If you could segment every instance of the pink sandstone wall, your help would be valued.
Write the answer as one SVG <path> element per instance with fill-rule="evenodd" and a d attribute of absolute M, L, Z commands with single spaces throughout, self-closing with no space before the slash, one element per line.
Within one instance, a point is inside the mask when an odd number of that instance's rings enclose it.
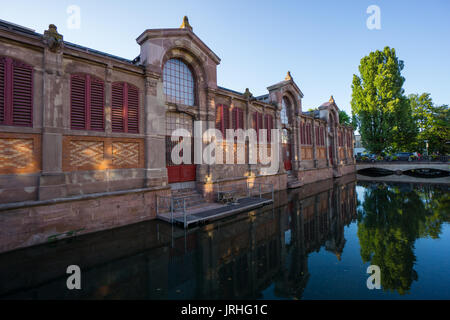
<path fill-rule="evenodd" d="M 158 190 L 145 191 L 106 196 L 101 196 L 90 199 L 77 200 L 18 208 L 2 211 L 0 215 L 0 253 L 20 248 L 48 242 L 50 237 L 57 235 L 59 239 L 69 236 L 68 232 L 79 230 L 76 235 L 114 228 L 155 218 L 156 212 L 156 195 L 170 195 L 170 189 L 156 189 Z"/>

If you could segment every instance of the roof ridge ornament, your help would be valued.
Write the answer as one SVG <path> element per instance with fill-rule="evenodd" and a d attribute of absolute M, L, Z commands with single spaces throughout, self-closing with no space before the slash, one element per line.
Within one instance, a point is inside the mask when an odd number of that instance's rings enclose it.
<path fill-rule="evenodd" d="M 250 99 L 253 98 L 253 94 L 249 91 L 249 87 L 248 89 L 247 87 L 243 95 L 246 99 Z"/>
<path fill-rule="evenodd" d="M 294 79 L 292 77 L 290 71 L 288 71 L 286 77 L 285 76 L 285 81 L 290 81 Z"/>
<path fill-rule="evenodd" d="M 189 23 L 188 17 L 184 15 L 182 25 L 179 27 L 182 29 L 189 29 L 190 31 L 194 31 L 193 30 L 192 26 Z"/>
<path fill-rule="evenodd" d="M 330 103 L 335 103 L 335 101 L 333 96 L 332 94 L 329 100 Z"/>
<path fill-rule="evenodd" d="M 44 31 L 43 40 L 45 44 L 49 47 L 50 51 L 55 52 L 59 51 L 63 46 L 63 36 L 57 32 L 57 28 L 55 24 L 50 24 L 47 30 Z"/>

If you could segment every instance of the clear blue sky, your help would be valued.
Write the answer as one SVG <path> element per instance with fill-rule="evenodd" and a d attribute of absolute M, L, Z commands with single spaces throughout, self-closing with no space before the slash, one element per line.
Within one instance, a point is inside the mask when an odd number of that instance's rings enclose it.
<path fill-rule="evenodd" d="M 351 88 L 352 74 L 357 73 L 360 59 L 372 51 L 390 46 L 395 48 L 400 59 L 405 61 L 404 75 L 406 79 L 404 87 L 407 94 L 429 92 L 436 103 L 450 105 L 450 0 L 413 1 L 388 0 L 322 1 L 248 1 L 244 0 L 208 1 L 151 1 L 76 1 L 23 1 L 2 1 L 0 18 L 34 29 L 41 34 L 52 23 L 56 24 L 66 40 L 112 54 L 131 59 L 139 55 L 139 47 L 135 40 L 145 29 L 179 27 L 183 16 L 187 14 L 196 34 L 223 60 L 218 67 L 218 85 L 243 92 L 247 86 L 254 95 L 266 94 L 266 87 L 284 79 L 286 72 L 290 70 L 296 82 L 304 94 L 303 109 L 319 106 L 333 94 L 339 107 L 350 113 Z M 381 8 L 381 30 L 370 30 L 366 28 L 367 7 L 374 4 Z M 81 10 L 81 28 L 77 30 L 67 29 L 68 5 L 78 5 Z"/>

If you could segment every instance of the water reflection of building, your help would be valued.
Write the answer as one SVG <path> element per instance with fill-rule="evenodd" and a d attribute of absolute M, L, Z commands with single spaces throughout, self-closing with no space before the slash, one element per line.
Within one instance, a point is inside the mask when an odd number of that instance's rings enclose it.
<path fill-rule="evenodd" d="M 208 225 L 185 235 L 184 230 L 174 229 L 166 224 L 153 222 L 123 228 L 81 238 L 71 243 L 59 244 L 55 247 L 43 246 L 13 252 L 0 256 L 0 298 L 92 298 L 209 299 L 257 298 L 268 297 L 263 293 L 273 285 L 272 297 L 301 298 L 309 278 L 308 255 L 324 246 L 339 257 L 345 244 L 344 228 L 356 215 L 355 182 L 334 185 L 323 182 L 310 190 L 322 190 L 316 194 L 306 194 L 307 191 L 279 194 L 279 207 L 239 215 L 212 225 Z M 65 287 L 66 269 L 69 264 L 79 264 L 83 273 L 83 291 L 68 291 Z"/>

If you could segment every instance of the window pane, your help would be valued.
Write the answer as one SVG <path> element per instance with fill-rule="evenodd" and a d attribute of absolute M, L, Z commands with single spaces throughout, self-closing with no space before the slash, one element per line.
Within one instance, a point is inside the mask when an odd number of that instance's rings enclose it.
<path fill-rule="evenodd" d="M 163 72 L 164 90 L 167 102 L 178 103 L 188 105 L 194 105 L 194 82 L 192 73 L 187 65 L 179 59 L 171 59 L 166 62 Z"/>

